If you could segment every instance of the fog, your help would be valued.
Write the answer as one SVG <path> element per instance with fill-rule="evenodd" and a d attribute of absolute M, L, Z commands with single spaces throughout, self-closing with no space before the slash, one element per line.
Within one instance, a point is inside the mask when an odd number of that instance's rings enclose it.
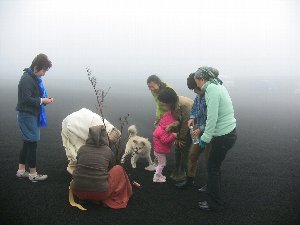
<path fill-rule="evenodd" d="M 0 198 L 4 205 L 0 212 L 0 224 L 56 224 L 60 221 L 65 224 L 135 224 L 181 224 L 299 224 L 300 106 L 300 0 L 162 0 L 87 0 L 83 1 L 69 0 L 0 0 L 0 160 Z M 115 211 L 100 207 L 93 208 L 88 205 L 88 213 L 79 213 L 68 205 L 68 188 L 71 177 L 66 171 L 67 161 L 61 137 L 61 123 L 66 116 L 84 107 L 96 112 L 96 98 L 85 68 L 89 67 L 99 83 L 97 88 L 110 89 L 104 103 L 104 117 L 122 132 L 121 154 L 128 138 L 127 125 L 136 124 L 140 135 L 152 141 L 155 117 L 155 103 L 145 81 L 149 75 L 156 74 L 173 87 L 177 93 L 195 99 L 195 93 L 187 88 L 186 81 L 188 75 L 204 65 L 217 68 L 232 99 L 237 123 L 238 141 L 227 155 L 222 167 L 222 187 L 227 204 L 225 213 L 200 214 L 196 208 L 199 199 L 194 188 L 181 194 L 169 185 L 153 185 L 151 174 L 144 171 L 141 159 L 136 170 L 127 170 L 130 178 L 142 184 L 143 189 L 134 189 L 134 195 L 127 210 Z M 17 87 L 24 68 L 29 67 L 34 57 L 41 52 L 47 54 L 53 65 L 44 78 L 44 84 L 50 96 L 54 98 L 54 102 L 46 107 L 48 127 L 41 129 L 41 140 L 38 145 L 38 171 L 50 175 L 46 185 L 38 186 L 14 179 L 20 150 L 23 142 L 17 120 Z M 205 171 L 201 159 L 196 184 L 204 184 Z M 174 150 L 168 157 L 166 176 L 174 169 Z M 128 122 L 122 130 L 119 118 L 130 113 Z M 36 208 L 28 207 L 28 202 L 32 203 Z"/>
<path fill-rule="evenodd" d="M 135 96 L 144 93 L 150 96 L 146 84 L 147 77 L 152 74 L 157 74 L 165 81 L 173 86 L 179 94 L 194 97 L 193 93 L 186 88 L 186 77 L 200 66 L 206 65 L 216 67 L 220 72 L 220 77 L 228 87 L 234 100 L 244 102 L 242 96 L 250 98 L 287 95 L 293 99 L 299 97 L 299 70 L 300 48 L 299 19 L 300 5 L 297 0 L 209 1 L 137 1 L 60 1 L 56 0 L 32 1 L 19 1 L 1 0 L 0 5 L 0 77 L 1 85 L 16 87 L 23 68 L 28 67 L 35 56 L 41 52 L 47 54 L 54 65 L 46 74 L 45 83 L 54 97 L 68 89 L 77 94 L 90 90 L 85 68 L 90 67 L 101 88 L 112 87 L 111 93 Z"/>

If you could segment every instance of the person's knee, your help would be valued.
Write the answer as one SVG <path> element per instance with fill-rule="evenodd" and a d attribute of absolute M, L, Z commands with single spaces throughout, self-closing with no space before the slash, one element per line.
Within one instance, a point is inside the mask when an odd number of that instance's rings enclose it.
<path fill-rule="evenodd" d="M 192 165 L 196 164 L 198 162 L 198 158 L 193 157 L 189 157 L 188 163 Z"/>
<path fill-rule="evenodd" d="M 124 168 L 123 167 L 119 165 L 116 165 L 112 167 L 110 171 L 124 171 Z"/>
<path fill-rule="evenodd" d="M 189 154 L 189 159 L 193 161 L 196 161 L 198 159 L 199 155 L 199 153 L 195 151 L 191 151 Z"/>
<path fill-rule="evenodd" d="M 166 160 L 161 160 L 159 163 L 159 165 L 164 166 L 162 167 L 166 166 Z"/>

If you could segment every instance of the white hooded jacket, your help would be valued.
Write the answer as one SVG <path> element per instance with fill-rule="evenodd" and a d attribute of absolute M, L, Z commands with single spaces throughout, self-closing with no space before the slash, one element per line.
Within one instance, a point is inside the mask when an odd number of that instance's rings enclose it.
<path fill-rule="evenodd" d="M 65 147 L 67 157 L 71 164 L 75 164 L 76 162 L 77 153 L 80 147 L 85 144 L 88 137 L 89 128 L 95 126 L 103 125 L 102 117 L 95 113 L 85 108 L 83 108 L 71 114 L 66 117 L 62 122 L 62 129 L 61 133 L 64 149 Z M 110 135 L 114 129 L 120 136 L 120 131 L 115 128 L 110 122 L 104 119 L 105 126 L 111 142 L 115 142 L 118 140 L 111 140 Z"/>

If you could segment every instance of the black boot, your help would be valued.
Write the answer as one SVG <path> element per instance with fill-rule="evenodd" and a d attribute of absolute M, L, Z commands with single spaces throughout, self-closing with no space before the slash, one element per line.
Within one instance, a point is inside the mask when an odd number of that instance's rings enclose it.
<path fill-rule="evenodd" d="M 176 187 L 180 189 L 185 189 L 193 185 L 194 179 L 193 177 L 187 177 L 186 180 L 183 181 L 175 184 Z"/>

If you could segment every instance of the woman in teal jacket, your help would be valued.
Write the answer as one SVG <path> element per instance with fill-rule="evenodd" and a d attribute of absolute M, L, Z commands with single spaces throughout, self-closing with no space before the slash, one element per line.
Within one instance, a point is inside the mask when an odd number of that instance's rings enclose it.
<path fill-rule="evenodd" d="M 199 146 L 204 149 L 207 143 L 211 143 L 211 150 L 208 157 L 207 167 L 208 177 L 207 187 L 208 193 L 208 201 L 203 201 L 199 202 L 199 208 L 202 210 L 214 210 L 216 211 L 224 208 L 224 203 L 221 197 L 220 192 L 221 170 L 220 172 L 221 165 L 229 149 L 233 147 L 237 139 L 236 128 L 236 120 L 234 116 L 234 111 L 231 99 L 227 90 L 222 84 L 222 81 L 212 73 L 209 67 L 200 67 L 195 73 L 195 80 L 198 87 L 205 92 L 205 96 L 207 107 L 207 117 L 205 129 L 200 139 Z"/>

